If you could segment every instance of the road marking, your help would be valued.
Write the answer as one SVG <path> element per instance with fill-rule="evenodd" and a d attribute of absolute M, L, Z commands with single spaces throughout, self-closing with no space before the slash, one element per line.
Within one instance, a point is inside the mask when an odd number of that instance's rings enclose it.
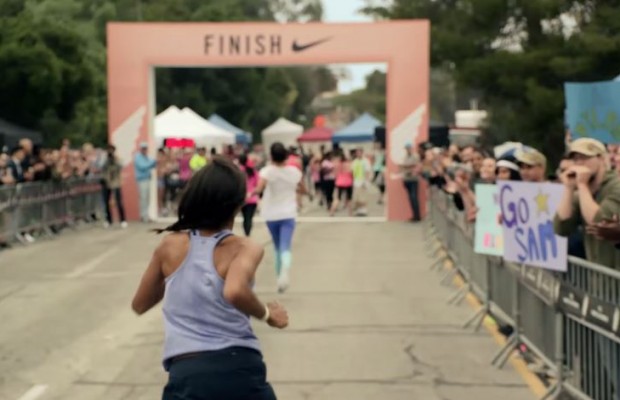
<path fill-rule="evenodd" d="M 118 246 L 108 250 L 92 260 L 78 267 L 71 272 L 64 277 L 70 279 L 77 278 L 93 270 L 98 266 L 110 256 L 118 251 Z"/>
<path fill-rule="evenodd" d="M 43 385 L 39 384 L 34 386 L 21 396 L 18 400 L 34 400 L 38 398 L 46 392 L 48 388 L 48 385 Z"/>

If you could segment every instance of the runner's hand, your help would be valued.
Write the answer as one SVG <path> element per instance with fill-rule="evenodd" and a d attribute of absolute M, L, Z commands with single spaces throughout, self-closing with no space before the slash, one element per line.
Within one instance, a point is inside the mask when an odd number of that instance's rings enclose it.
<path fill-rule="evenodd" d="M 268 309 L 269 307 L 270 316 L 267 322 L 269 326 L 281 329 L 287 328 L 289 320 L 287 311 L 283 306 L 276 302 L 271 302 L 267 304 Z"/>

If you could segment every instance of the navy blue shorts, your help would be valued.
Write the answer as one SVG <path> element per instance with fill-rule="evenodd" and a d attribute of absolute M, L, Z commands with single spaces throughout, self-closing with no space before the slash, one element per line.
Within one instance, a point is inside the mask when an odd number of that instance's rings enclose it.
<path fill-rule="evenodd" d="M 163 391 L 162 400 L 276 400 L 275 392 L 266 380 L 266 368 L 261 355 L 258 351 L 249 348 L 237 347 L 232 347 L 223 350 L 204 352 L 174 361 L 169 365 L 169 380 Z"/>

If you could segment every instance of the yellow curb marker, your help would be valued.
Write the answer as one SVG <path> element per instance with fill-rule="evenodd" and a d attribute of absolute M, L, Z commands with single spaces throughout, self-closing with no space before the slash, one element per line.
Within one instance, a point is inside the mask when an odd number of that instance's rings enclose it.
<path fill-rule="evenodd" d="M 510 355 L 509 362 L 526 383 L 532 392 L 539 398 L 545 395 L 548 390 L 542 382 L 528 367 L 524 360 L 515 356 L 514 352 Z M 496 331 L 497 326 L 494 320 L 487 315 L 484 320 L 484 326 L 487 331 L 500 346 L 504 346 L 507 342 L 506 338 Z M 472 293 L 468 293 L 466 297 L 468 303 L 475 311 L 479 310 L 482 306 L 480 302 Z M 458 274 L 454 279 L 454 284 L 460 289 L 466 284 Z M 453 263 L 449 260 L 444 265 L 454 269 Z"/>

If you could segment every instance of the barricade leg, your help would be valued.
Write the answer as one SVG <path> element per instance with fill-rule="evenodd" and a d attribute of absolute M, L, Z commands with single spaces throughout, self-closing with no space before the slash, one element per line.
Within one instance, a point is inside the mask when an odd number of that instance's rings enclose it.
<path fill-rule="evenodd" d="M 427 249 L 432 246 L 436 245 L 438 241 L 439 243 L 438 237 L 438 233 L 434 226 L 430 224 L 430 226 L 425 228 L 426 234 L 426 241 Z"/>
<path fill-rule="evenodd" d="M 519 343 L 518 334 L 516 331 L 509 339 L 502 349 L 496 354 L 491 362 L 492 365 L 496 366 L 501 369 L 505 364 L 514 350 L 516 350 Z"/>
<path fill-rule="evenodd" d="M 26 245 L 30 244 L 23 234 L 18 232 L 15 235 L 15 237 L 20 244 Z"/>
<path fill-rule="evenodd" d="M 564 331 L 563 314 L 556 311 L 555 316 L 555 322 L 557 326 L 556 332 L 555 349 L 554 348 L 555 356 L 555 361 L 557 373 L 556 382 L 551 386 L 547 392 L 540 400 L 554 400 L 558 398 L 562 392 L 565 375 L 565 366 L 564 361 L 565 357 L 564 350 L 565 352 L 564 343 Z"/>
<path fill-rule="evenodd" d="M 518 281 L 514 278 L 513 283 L 514 287 L 513 298 L 513 308 L 514 322 L 515 326 L 513 327 L 514 331 L 509 340 L 504 347 L 494 358 L 491 365 L 495 365 L 497 368 L 502 369 L 512 354 L 512 352 L 516 350 L 521 343 L 520 336 L 521 329 L 520 318 L 520 305 Z"/>
<path fill-rule="evenodd" d="M 492 283 L 491 278 L 491 267 L 489 263 L 490 262 L 486 262 L 486 281 L 484 291 L 484 297 L 482 307 L 469 319 L 463 324 L 463 329 L 466 329 L 474 324 L 474 331 L 478 332 L 484 321 L 486 317 L 490 312 L 491 292 Z"/>
<path fill-rule="evenodd" d="M 482 306 L 471 318 L 464 323 L 463 328 L 465 329 L 475 324 L 474 327 L 474 332 L 478 332 L 483 323 L 485 318 L 488 313 L 488 306 Z"/>
<path fill-rule="evenodd" d="M 52 232 L 51 225 L 51 218 L 50 201 L 43 203 L 42 208 L 43 206 L 43 210 L 42 214 L 43 216 L 43 220 L 42 229 L 44 234 L 48 237 L 54 237 L 54 233 Z"/>
<path fill-rule="evenodd" d="M 427 255 L 432 258 L 434 258 L 438 256 L 443 248 L 443 246 L 439 240 L 435 238 L 434 242 L 427 244 Z"/>
<path fill-rule="evenodd" d="M 435 256 L 436 257 L 438 257 L 436 261 L 435 262 L 431 264 L 430 270 L 441 269 L 441 267 L 445 262 L 447 260 L 447 256 L 440 253 L 441 248 L 440 248 Z"/>
<path fill-rule="evenodd" d="M 465 298 L 470 291 L 470 285 L 471 284 L 467 283 L 462 287 L 460 288 L 447 299 L 447 304 L 456 305 L 460 305 L 460 304 Z"/>
<path fill-rule="evenodd" d="M 445 285 L 450 285 L 450 284 L 456 276 L 458 274 L 458 270 L 457 268 L 453 266 L 452 269 L 451 269 L 446 272 L 445 272 L 440 281 L 440 284 Z"/>

